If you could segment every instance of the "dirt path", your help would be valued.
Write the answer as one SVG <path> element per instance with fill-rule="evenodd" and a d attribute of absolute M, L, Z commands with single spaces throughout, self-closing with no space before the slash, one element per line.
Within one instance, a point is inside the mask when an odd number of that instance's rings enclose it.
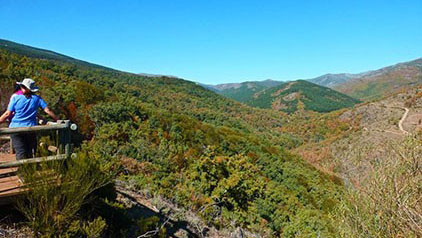
<path fill-rule="evenodd" d="M 409 134 L 409 132 L 403 129 L 403 123 L 407 117 L 409 112 L 409 109 L 404 107 L 402 107 L 400 108 L 405 110 L 405 112 L 400 120 L 398 124 L 400 131 L 402 131 L 405 135 Z"/>

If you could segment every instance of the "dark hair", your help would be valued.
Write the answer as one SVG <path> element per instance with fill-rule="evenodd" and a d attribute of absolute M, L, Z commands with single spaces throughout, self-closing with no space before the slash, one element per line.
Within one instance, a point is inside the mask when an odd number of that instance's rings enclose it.
<path fill-rule="evenodd" d="M 20 90 L 21 86 L 21 85 L 16 83 L 15 85 L 14 92 L 15 93 Z"/>
<path fill-rule="evenodd" d="M 18 84 L 19 87 L 18 90 L 15 91 L 15 93 L 22 88 L 28 89 L 27 91 L 29 92 L 27 94 L 33 95 L 36 94 L 27 88 L 27 87 L 22 84 Z"/>

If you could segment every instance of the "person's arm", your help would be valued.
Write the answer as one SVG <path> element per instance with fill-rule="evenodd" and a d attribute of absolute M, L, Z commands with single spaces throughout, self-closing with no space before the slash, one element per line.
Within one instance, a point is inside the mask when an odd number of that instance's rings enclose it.
<path fill-rule="evenodd" d="M 0 118 L 0 123 L 1 123 L 5 122 L 7 118 L 11 115 L 11 111 L 7 110 L 6 109 L 6 113 L 5 111 L 2 116 Z"/>
<path fill-rule="evenodd" d="M 58 119 L 58 118 L 53 111 L 52 111 L 47 107 L 45 107 L 44 110 L 45 113 L 49 115 L 49 116 L 53 118 L 54 121 L 57 121 Z"/>
<path fill-rule="evenodd" d="M 55 121 L 59 120 L 58 119 L 58 118 L 53 111 L 51 111 L 48 107 L 46 102 L 40 97 L 39 104 L 40 108 L 44 110 L 43 111 L 47 114 Z"/>
<path fill-rule="evenodd" d="M 16 101 L 14 96 L 12 94 L 12 96 L 9 102 L 7 109 L 0 118 L 0 123 L 2 123 L 6 121 L 6 119 L 7 119 L 11 116 L 14 111 L 15 113 L 15 107 Z"/>

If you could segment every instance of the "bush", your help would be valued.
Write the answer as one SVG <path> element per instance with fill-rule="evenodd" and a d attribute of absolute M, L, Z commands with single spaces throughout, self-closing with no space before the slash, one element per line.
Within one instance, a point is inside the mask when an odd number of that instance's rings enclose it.
<path fill-rule="evenodd" d="M 97 162 L 86 154 L 80 153 L 77 159 L 58 161 L 43 162 L 38 164 L 31 164 L 23 166 L 19 169 L 20 176 L 28 187 L 28 192 L 23 195 L 17 200 L 17 209 L 22 212 L 28 220 L 29 225 L 32 229 L 37 237 L 65 237 L 79 236 L 82 234 L 87 237 L 93 237 L 92 234 L 100 234 L 105 227 L 104 221 L 100 218 L 95 218 L 92 222 L 82 223 L 77 222 L 78 218 L 78 212 L 83 204 L 87 202 L 91 199 L 90 195 L 96 190 L 111 182 L 111 176 L 103 172 Z"/>

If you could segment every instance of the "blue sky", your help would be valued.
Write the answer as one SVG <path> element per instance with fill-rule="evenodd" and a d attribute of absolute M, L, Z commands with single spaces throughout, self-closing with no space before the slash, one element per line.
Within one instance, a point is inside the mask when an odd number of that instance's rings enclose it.
<path fill-rule="evenodd" d="M 327 73 L 356 73 L 422 57 L 422 0 L 393 1 L 360 0 L 304 1 L 260 1 L 244 0 L 240 1 L 200 0 L 153 0 L 145 1 L 71 0 L 0 0 L 0 38 L 55 51 L 80 59 L 122 70 L 137 73 L 151 73 L 175 75 L 190 80 L 212 84 L 267 79 L 286 80 L 315 77 Z"/>

